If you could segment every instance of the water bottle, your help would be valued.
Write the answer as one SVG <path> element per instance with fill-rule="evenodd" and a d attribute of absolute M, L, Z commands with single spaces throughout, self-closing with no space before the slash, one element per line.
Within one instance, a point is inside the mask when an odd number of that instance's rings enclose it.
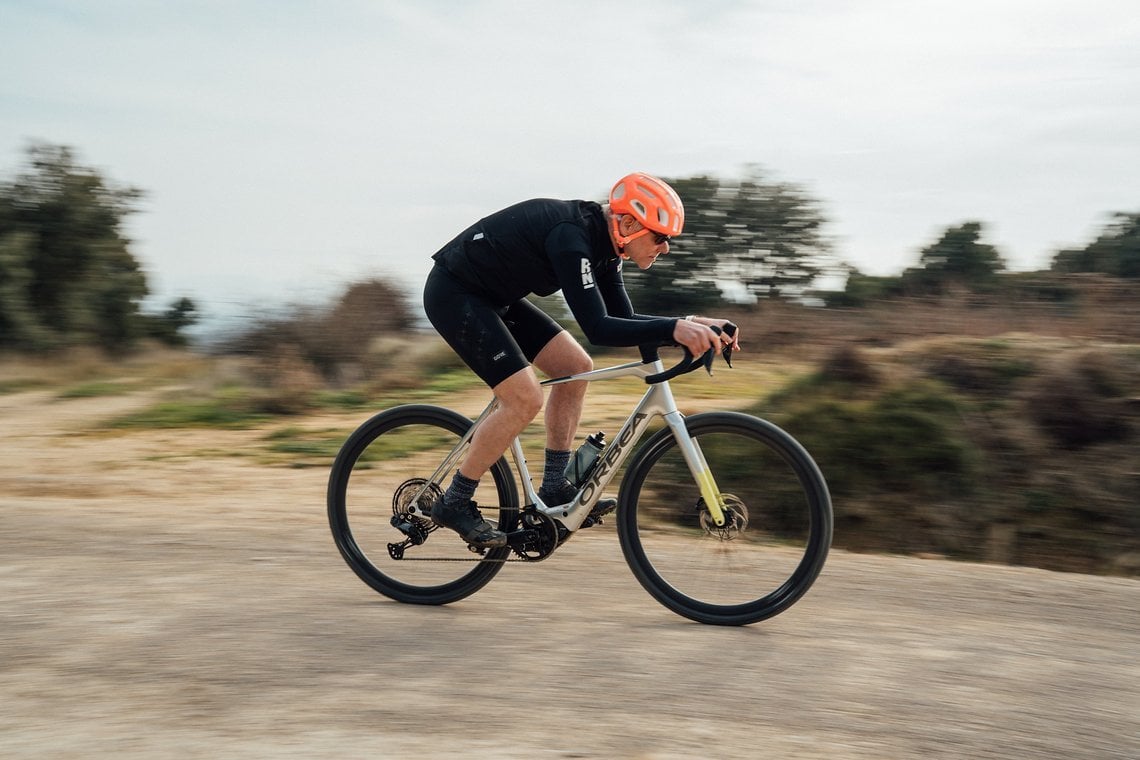
<path fill-rule="evenodd" d="M 577 449 L 567 466 L 564 473 L 568 481 L 576 488 L 580 488 L 590 475 L 605 445 L 605 434 L 601 430 L 585 439 L 584 443 Z"/>

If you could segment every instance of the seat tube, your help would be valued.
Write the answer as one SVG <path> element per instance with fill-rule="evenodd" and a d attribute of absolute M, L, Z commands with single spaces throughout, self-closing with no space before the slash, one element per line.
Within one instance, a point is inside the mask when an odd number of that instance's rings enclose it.
<path fill-rule="evenodd" d="M 508 450 L 511 454 L 515 464 L 515 469 L 522 487 L 524 496 L 524 504 L 534 504 L 537 498 L 533 482 L 519 437 L 516 436 L 512 441 Z"/>
<path fill-rule="evenodd" d="M 722 527 L 725 523 L 724 509 L 725 501 L 697 441 L 688 433 L 683 417 L 678 411 L 665 414 L 664 418 L 680 448 L 683 457 L 698 487 L 715 525 Z"/>

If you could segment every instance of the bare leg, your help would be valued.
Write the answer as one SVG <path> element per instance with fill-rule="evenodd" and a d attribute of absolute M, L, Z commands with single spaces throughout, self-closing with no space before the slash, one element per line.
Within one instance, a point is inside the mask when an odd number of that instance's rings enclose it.
<path fill-rule="evenodd" d="M 551 386 L 551 393 L 546 405 L 547 470 L 544 474 L 544 482 L 540 494 L 545 499 L 561 497 L 568 500 L 575 489 L 567 485 L 558 467 L 555 474 L 550 471 L 553 450 L 569 452 L 580 420 L 588 382 L 581 381 Z M 593 369 L 592 359 L 570 334 L 564 331 L 548 343 L 536 357 L 534 364 L 550 377 L 560 377 L 587 372 Z M 616 508 L 616 499 L 599 499 L 583 526 L 588 527 L 601 522 L 601 518 Z M 542 492 L 549 487 L 550 493 Z"/>
<path fill-rule="evenodd" d="M 492 389 L 500 405 L 479 427 L 459 471 L 466 477 L 477 481 L 507 449 L 512 441 L 537 415 L 543 404 L 542 389 L 533 369 L 529 367 L 515 373 Z M 571 447 L 581 414 L 588 383 L 576 382 L 552 386 L 545 416 L 547 449 L 567 450 Z M 537 355 L 534 362 L 547 376 L 560 377 L 592 370 L 593 362 L 585 351 L 569 333 L 563 331 L 553 338 Z"/>
<path fill-rule="evenodd" d="M 499 402 L 499 407 L 486 418 L 475 433 L 459 472 L 467 478 L 478 480 L 507 449 L 512 441 L 537 415 L 542 406 L 542 390 L 532 367 L 525 367 L 494 387 L 493 391 Z"/>
<path fill-rule="evenodd" d="M 584 399 L 588 386 L 588 382 L 580 381 L 552 386 L 545 410 L 546 445 L 549 450 L 570 450 L 581 416 Z M 593 362 L 579 343 L 567 332 L 563 331 L 553 338 L 536 356 L 534 364 L 549 377 L 561 377 L 593 370 Z"/>

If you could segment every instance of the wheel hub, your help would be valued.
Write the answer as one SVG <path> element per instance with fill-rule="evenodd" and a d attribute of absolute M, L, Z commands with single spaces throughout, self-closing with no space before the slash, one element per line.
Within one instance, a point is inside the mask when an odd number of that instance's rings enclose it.
<path fill-rule="evenodd" d="M 701 527 L 707 534 L 712 535 L 721 540 L 732 540 L 745 531 L 748 525 L 748 510 L 744 502 L 734 495 L 730 494 L 723 494 L 725 504 L 722 510 L 725 520 L 722 526 L 717 526 L 703 499 L 698 503 L 698 517 Z"/>

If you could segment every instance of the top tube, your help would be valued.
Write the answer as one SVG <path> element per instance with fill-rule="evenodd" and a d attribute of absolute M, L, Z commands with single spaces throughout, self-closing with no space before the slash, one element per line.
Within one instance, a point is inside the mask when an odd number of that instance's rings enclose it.
<path fill-rule="evenodd" d="M 633 362 L 589 371 L 573 375 L 549 379 L 541 382 L 542 386 L 553 385 L 585 380 L 592 381 L 611 379 L 622 377 L 639 377 L 644 378 L 662 371 L 663 365 L 660 359 L 652 362 Z"/>

